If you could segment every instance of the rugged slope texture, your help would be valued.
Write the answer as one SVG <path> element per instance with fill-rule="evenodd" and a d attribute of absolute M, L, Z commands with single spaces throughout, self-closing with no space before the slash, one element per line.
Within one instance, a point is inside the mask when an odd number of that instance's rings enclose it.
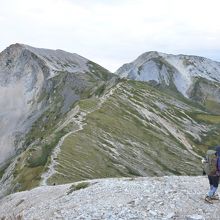
<path fill-rule="evenodd" d="M 58 50 L 57 51 L 33 48 L 25 45 L 16 44 L 11 46 L 1 53 L 1 74 L 3 79 L 7 76 L 11 79 L 6 81 L 1 90 L 10 88 L 11 94 L 17 93 L 21 96 L 21 100 L 11 96 L 9 104 L 13 107 L 11 112 L 0 119 L 11 118 L 14 114 L 16 118 L 12 123 L 14 128 L 7 131 L 12 136 L 17 155 L 6 169 L 0 169 L 0 197 L 8 193 L 30 189 L 39 185 L 68 183 L 87 179 L 126 176 L 197 175 L 201 174 L 200 160 L 209 145 L 217 145 L 220 141 L 220 116 L 212 114 L 208 109 L 191 100 L 194 99 L 204 104 L 201 93 L 207 94 L 207 84 L 210 91 L 210 97 L 204 101 L 210 106 L 215 106 L 215 110 L 218 111 L 218 82 L 207 78 L 199 78 L 194 87 L 190 85 L 192 96 L 190 100 L 179 93 L 172 77 L 173 66 L 163 59 L 165 67 L 170 69 L 165 72 L 170 74 L 166 81 L 168 75 L 164 74 L 160 83 L 144 82 L 123 79 L 121 80 L 100 66 L 77 55 Z M 19 89 L 13 90 L 20 82 L 23 87 L 22 93 L 18 93 Z M 23 111 L 18 111 L 15 107 L 17 100 Z M 6 131 L 7 124 L 2 123 Z M 18 121 L 22 124 L 18 128 Z M 10 87 L 11 83 L 16 85 Z M 3 137 L 5 133 L 1 130 Z M 181 74 L 175 69 L 176 73 Z M 150 70 L 146 73 L 151 74 Z"/>
<path fill-rule="evenodd" d="M 211 60 L 206 58 L 194 56 L 180 55 L 173 55 L 156 52 L 147 52 L 138 57 L 136 60 L 119 68 L 116 73 L 122 77 L 126 77 L 132 79 L 143 81 L 149 81 L 153 83 L 159 83 L 164 87 L 168 87 L 173 89 L 177 91 L 186 97 L 190 98 L 206 106 L 210 110 L 219 113 L 218 109 L 220 101 L 220 63 Z"/>
<path fill-rule="evenodd" d="M 55 157 L 55 163 L 53 169 L 53 175 L 49 176 L 47 183 L 51 184 L 55 183 L 59 184 L 86 179 L 105 177 L 126 176 L 141 176 L 184 175 L 199 175 L 202 173 L 201 164 L 201 156 L 204 155 L 208 145 L 216 144 L 220 141 L 218 135 L 220 131 L 219 128 L 220 116 L 211 115 L 203 111 L 200 107 L 195 105 L 187 99 L 178 99 L 171 96 L 146 83 L 134 81 L 123 81 L 123 80 L 110 90 L 108 98 L 99 107 L 100 99 L 86 99 L 79 102 L 80 110 L 86 116 L 81 120 L 82 127 L 77 132 L 71 133 L 58 145 L 59 152 Z"/>
<path fill-rule="evenodd" d="M 3 170 L 10 162 L 10 158 L 20 154 L 10 165 L 5 175 L 0 183 L 1 187 L 0 191 L 8 188 L 1 186 L 2 182 L 11 182 L 11 173 L 13 172 L 14 183 L 17 184 L 17 188 L 22 188 L 19 184 L 23 178 L 28 183 L 33 186 L 33 178 L 40 175 L 49 155 L 53 147 L 66 132 L 62 127 L 57 127 L 61 119 L 63 120 L 70 111 L 78 100 L 92 96 L 98 96 L 104 91 L 106 86 L 113 76 L 110 72 L 98 65 L 78 55 L 59 50 L 53 50 L 34 48 L 26 45 L 16 44 L 5 49 L 0 55 L 0 91 L 2 95 L 0 99 L 0 177 L 2 177 Z M 26 169 L 24 161 L 33 169 Z"/>
<path fill-rule="evenodd" d="M 0 201 L 0 219 L 25 219 L 29 220 L 34 219 L 106 219 L 110 220 L 129 219 L 146 219 L 153 220 L 157 219 L 196 220 L 208 220 L 219 219 L 220 212 L 219 207 L 219 201 L 215 201 L 214 204 L 209 204 L 204 201 L 205 194 L 208 190 L 208 182 L 207 177 L 183 177 L 137 178 L 130 178 L 97 180 L 86 182 L 55 186 L 49 186 L 39 187 L 30 191 L 17 193 L 6 197 Z"/>

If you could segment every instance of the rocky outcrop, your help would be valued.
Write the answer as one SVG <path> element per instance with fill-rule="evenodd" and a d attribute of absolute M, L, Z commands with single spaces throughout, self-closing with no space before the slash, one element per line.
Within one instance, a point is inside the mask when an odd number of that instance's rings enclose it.
<path fill-rule="evenodd" d="M 164 87 L 168 87 L 177 92 L 181 93 L 182 95 L 195 101 L 199 101 L 202 105 L 201 100 L 207 99 L 207 94 L 211 100 L 219 104 L 220 102 L 218 98 L 215 98 L 220 96 L 219 90 L 220 86 L 220 63 L 211 60 L 206 58 L 195 56 L 177 55 L 166 54 L 154 51 L 145 53 L 140 56 L 135 60 L 129 64 L 125 64 L 116 71 L 117 74 L 122 77 L 126 77 L 130 79 L 153 82 L 160 85 Z M 202 85 L 202 89 L 198 90 L 198 84 Z"/>

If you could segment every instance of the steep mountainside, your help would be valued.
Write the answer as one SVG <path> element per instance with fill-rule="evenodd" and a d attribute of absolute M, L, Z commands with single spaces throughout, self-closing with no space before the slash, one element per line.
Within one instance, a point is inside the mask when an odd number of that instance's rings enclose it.
<path fill-rule="evenodd" d="M 219 201 L 214 201 L 214 204 L 209 204 L 204 201 L 205 195 L 209 187 L 207 177 L 185 177 L 169 176 L 171 177 L 128 178 L 114 179 L 96 180 L 57 186 L 49 186 L 39 187 L 30 191 L 20 192 L 6 197 L 0 201 L 0 219 L 20 219 L 29 220 L 33 219 L 37 220 L 46 219 L 50 220 L 55 219 L 98 219 L 119 220 L 123 219 L 129 220 L 133 219 L 144 220 L 167 220 L 171 219 L 182 220 L 210 220 L 219 219 L 220 212 L 219 207 Z"/>
<path fill-rule="evenodd" d="M 138 57 L 136 60 L 119 68 L 116 73 L 122 77 L 129 77 L 127 78 L 143 81 L 148 81 L 152 83 L 158 83 L 162 86 L 171 88 L 173 91 L 177 91 L 183 95 L 203 105 L 208 109 L 215 113 L 220 113 L 220 63 L 211 60 L 206 58 L 196 56 L 178 55 L 174 55 L 166 54 L 158 52 L 147 52 Z"/>
<path fill-rule="evenodd" d="M 113 76 L 110 72 L 98 65 L 76 54 L 73 54 L 59 50 L 40 49 L 20 44 L 14 44 L 4 50 L 0 55 L 0 90 L 1 94 L 0 103 L 0 175 L 1 178 L 4 169 L 10 162 L 12 157 L 18 155 L 26 149 L 33 146 L 38 153 L 39 157 L 44 156 L 41 159 L 41 164 L 46 163 L 49 154 L 50 154 L 52 147 L 65 132 L 61 128 L 55 131 L 55 127 L 73 107 L 78 100 L 89 97 L 94 95 L 98 96 L 105 88 Z M 11 169 L 15 166 L 15 163 Z"/>
<path fill-rule="evenodd" d="M 144 66 L 146 56 L 155 57 L 154 61 L 150 61 L 153 68 L 140 70 L 140 76 L 145 76 L 151 82 L 142 82 L 133 80 L 121 79 L 98 65 L 77 55 L 58 50 L 57 51 L 33 48 L 25 45 L 16 44 L 11 46 L 0 54 L 1 65 L 0 74 L 4 83 L 0 86 L 1 91 L 7 90 L 7 102 L 3 97 L 1 101 L 4 117 L 0 117 L 1 126 L 0 140 L 12 140 L 6 147 L 15 155 L 11 162 L 0 168 L 0 197 L 9 193 L 33 188 L 39 185 L 51 185 L 98 178 L 128 176 L 200 175 L 202 171 L 200 164 L 200 160 L 209 145 L 220 144 L 220 115 L 216 114 L 218 110 L 218 85 L 217 72 L 207 66 L 207 71 L 211 71 L 210 76 L 199 77 L 197 73 L 198 81 L 191 72 L 192 81 L 184 97 L 175 82 L 181 83 L 177 79 L 181 78 L 183 86 L 185 82 L 181 72 L 172 66 L 170 61 L 161 58 L 165 54 L 152 53 L 146 54 L 137 59 L 137 65 Z M 5 159 L 9 157 L 11 153 L 4 151 L 4 147 L 0 146 Z M 209 95 L 205 100 L 206 106 L 200 105 L 204 103 L 203 94 Z M 6 126 L 13 126 L 13 130 Z M 162 63 L 160 67 L 158 58 Z M 152 62 L 157 62 L 157 67 Z M 187 94 L 191 94 L 190 99 Z M 154 77 L 159 76 L 158 80 Z"/>
<path fill-rule="evenodd" d="M 209 144 L 217 144 L 220 139 L 218 136 L 220 129 L 219 124 L 220 120 L 220 116 L 211 115 L 189 101 L 183 98 L 182 100 L 173 97 L 145 83 L 134 81 L 122 81 L 112 88 L 108 97 L 100 106 L 100 99 L 93 99 L 83 100 L 78 103 L 82 114 L 87 115 L 81 120 L 82 128 L 75 132 L 70 134 L 58 146 L 59 154 L 55 155 L 56 160 L 55 165 L 55 170 L 49 169 L 53 175 L 47 175 L 48 184 L 57 184 L 86 179 L 105 177 L 124 176 L 158 176 L 175 174 L 176 175 L 200 175 L 202 171 L 200 164 L 201 157 Z"/>

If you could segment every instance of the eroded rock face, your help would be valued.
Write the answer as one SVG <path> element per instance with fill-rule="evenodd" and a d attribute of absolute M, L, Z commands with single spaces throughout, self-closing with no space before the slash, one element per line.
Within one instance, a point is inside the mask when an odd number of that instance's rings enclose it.
<path fill-rule="evenodd" d="M 216 82 L 210 81 L 206 79 L 202 78 L 194 78 L 192 86 L 188 89 L 189 98 L 203 105 L 208 108 L 212 112 L 218 114 L 220 113 L 220 84 Z"/>
<path fill-rule="evenodd" d="M 1 111 L 0 119 L 0 164 L 2 163 L 10 157 L 13 156 L 16 150 L 15 141 L 21 137 L 20 135 L 26 131 L 30 126 L 32 124 L 32 120 L 28 121 L 27 119 L 32 115 L 34 110 L 38 108 L 41 109 L 41 106 L 36 102 L 41 92 L 48 69 L 44 66 L 43 62 L 36 58 L 36 56 L 22 46 L 20 45 L 14 45 L 4 50 L 0 55 L 0 91 L 1 95 L 0 100 L 0 113 Z"/>
<path fill-rule="evenodd" d="M 107 70 L 97 64 L 78 55 L 59 50 L 55 50 L 36 48 L 21 44 L 14 44 L 5 49 L 0 55 L 0 91 L 1 95 L 0 100 L 0 197 L 9 193 L 27 188 L 26 183 L 31 183 L 28 188 L 32 187 L 33 179 L 38 181 L 53 147 L 57 144 L 59 138 L 76 125 L 68 118 L 77 101 L 93 96 L 99 97 L 109 84 L 113 83 L 118 78 Z M 33 166 L 38 172 L 32 172 Z M 65 120 L 70 122 L 66 124 Z M 36 181 L 33 185 L 36 186 Z"/>
<path fill-rule="evenodd" d="M 88 87 L 92 87 L 95 83 L 89 83 L 88 78 L 96 77 L 97 82 L 100 78 L 100 77 L 95 76 L 95 71 L 90 71 L 93 66 L 90 61 L 76 54 L 72 54 L 61 50 L 40 49 L 20 44 L 14 44 L 5 49 L 0 55 L 0 135 L 0 165 L 12 156 L 21 148 L 21 145 L 24 134 L 29 130 L 34 121 L 50 106 L 58 103 L 54 103 L 59 95 L 63 101 L 58 104 L 62 106 L 61 113 L 67 112 L 74 102 L 80 99 L 81 93 Z M 58 95 L 55 94 L 57 91 Z"/>
<path fill-rule="evenodd" d="M 218 84 L 218 87 L 220 87 L 220 63 L 201 57 L 195 56 L 177 55 L 166 54 L 154 51 L 145 53 L 140 56 L 132 62 L 124 65 L 115 72 L 122 77 L 126 77 L 132 79 L 143 81 L 154 81 L 160 84 L 171 88 L 175 88 L 179 92 L 185 97 L 195 99 L 192 92 L 196 89 L 197 84 L 198 80 L 203 80 L 203 86 L 208 87 L 209 90 L 215 88 L 209 88 Z M 202 97 L 200 98 L 205 98 L 205 94 L 201 93 Z M 212 99 L 214 97 L 212 94 Z M 218 95 L 219 97 L 219 90 Z"/>

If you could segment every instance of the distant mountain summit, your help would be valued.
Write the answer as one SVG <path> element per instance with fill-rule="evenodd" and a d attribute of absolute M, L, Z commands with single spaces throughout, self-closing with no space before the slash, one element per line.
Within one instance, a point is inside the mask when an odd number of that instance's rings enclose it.
<path fill-rule="evenodd" d="M 180 55 L 173 55 L 152 51 L 140 55 L 137 59 L 130 63 L 126 64 L 119 68 L 116 72 L 120 77 L 125 77 L 136 80 L 153 82 L 170 88 L 175 89 L 184 96 L 188 98 L 192 99 L 206 105 L 209 101 L 220 103 L 220 63 L 206 58 L 196 56 Z"/>

